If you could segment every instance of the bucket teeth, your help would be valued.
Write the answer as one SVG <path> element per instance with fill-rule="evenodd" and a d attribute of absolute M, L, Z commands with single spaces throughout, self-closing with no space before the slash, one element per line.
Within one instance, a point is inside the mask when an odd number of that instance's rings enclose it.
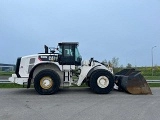
<path fill-rule="evenodd" d="M 143 76 L 141 75 L 140 71 L 136 71 L 135 69 L 123 69 L 123 70 L 115 74 L 115 83 L 118 87 L 118 90 L 123 91 L 125 91 L 131 94 L 152 94 L 151 90 L 147 82 Z"/>

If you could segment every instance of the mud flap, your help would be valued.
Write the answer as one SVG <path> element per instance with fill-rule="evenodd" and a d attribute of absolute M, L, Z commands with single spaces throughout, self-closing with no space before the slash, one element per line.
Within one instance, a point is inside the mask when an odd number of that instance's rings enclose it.
<path fill-rule="evenodd" d="M 118 90 L 121 91 L 125 91 L 131 94 L 152 94 L 151 90 L 147 82 L 143 76 L 141 75 L 140 71 L 136 71 L 135 69 L 123 69 L 123 70 L 115 74 L 115 82 L 118 87 Z"/>

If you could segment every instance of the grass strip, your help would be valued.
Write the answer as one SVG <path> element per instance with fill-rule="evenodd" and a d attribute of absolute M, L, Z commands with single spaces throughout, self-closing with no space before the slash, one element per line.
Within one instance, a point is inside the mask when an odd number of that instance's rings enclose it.
<path fill-rule="evenodd" d="M 0 83 L 0 88 L 23 88 L 23 86 L 15 83 Z"/>
<path fill-rule="evenodd" d="M 160 80 L 160 76 L 145 76 L 143 77 L 147 80 Z"/>
<path fill-rule="evenodd" d="M 160 87 L 160 83 L 149 83 L 149 86 L 152 87 Z"/>

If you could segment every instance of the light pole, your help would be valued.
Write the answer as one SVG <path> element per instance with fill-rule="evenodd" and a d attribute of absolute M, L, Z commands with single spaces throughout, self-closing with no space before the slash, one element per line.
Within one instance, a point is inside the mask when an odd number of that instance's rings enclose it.
<path fill-rule="evenodd" d="M 151 53 L 152 51 L 152 77 L 153 75 L 153 48 L 155 48 L 157 46 L 153 46 L 152 49 Z"/>

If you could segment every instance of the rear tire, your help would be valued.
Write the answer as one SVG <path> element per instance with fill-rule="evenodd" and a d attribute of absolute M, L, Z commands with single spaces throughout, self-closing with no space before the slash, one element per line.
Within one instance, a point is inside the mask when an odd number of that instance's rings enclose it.
<path fill-rule="evenodd" d="M 100 94 L 107 94 L 113 89 L 114 83 L 114 78 L 112 74 L 108 71 L 107 70 L 99 69 L 101 70 L 97 70 L 92 73 L 90 79 L 90 87 L 93 92 Z"/>
<path fill-rule="evenodd" d="M 34 80 L 34 87 L 36 91 L 40 94 L 45 95 L 50 95 L 55 93 L 59 90 L 60 84 L 60 78 L 58 74 L 52 70 L 47 69 L 45 70 L 40 71 L 35 77 Z"/>

